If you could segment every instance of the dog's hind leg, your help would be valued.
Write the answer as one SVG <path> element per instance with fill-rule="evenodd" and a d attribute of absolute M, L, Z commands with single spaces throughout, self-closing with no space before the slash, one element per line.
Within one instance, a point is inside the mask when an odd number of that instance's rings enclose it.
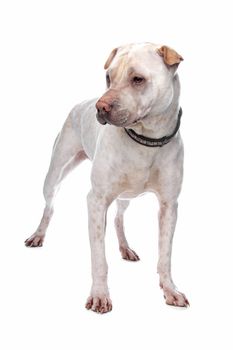
<path fill-rule="evenodd" d="M 119 249 L 121 253 L 123 259 L 132 261 L 136 261 L 140 260 L 138 256 L 129 246 L 125 236 L 124 223 L 124 213 L 128 206 L 130 201 L 126 200 L 118 200 L 120 199 L 116 200 L 117 206 L 117 213 L 115 219 L 115 226 L 117 234 L 119 245 Z"/>
<path fill-rule="evenodd" d="M 87 158 L 77 134 L 74 130 L 72 125 L 72 121 L 70 117 L 68 117 L 65 123 L 61 132 L 58 136 L 55 142 L 54 146 L 50 165 L 49 170 L 44 183 L 44 189 L 43 191 L 46 204 L 41 221 L 35 233 L 25 241 L 25 245 L 29 247 L 35 247 L 42 246 L 47 229 L 53 214 L 53 205 L 56 193 L 58 192 L 60 185 L 62 181 L 66 176 L 71 171 L 82 161 Z"/>

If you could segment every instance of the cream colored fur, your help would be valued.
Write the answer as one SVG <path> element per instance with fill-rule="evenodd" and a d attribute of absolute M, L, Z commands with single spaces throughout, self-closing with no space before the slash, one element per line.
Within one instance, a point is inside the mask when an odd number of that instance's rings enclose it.
<path fill-rule="evenodd" d="M 84 159 L 89 158 L 93 163 L 91 175 L 92 188 L 87 196 L 89 220 L 89 231 L 92 260 L 92 273 L 93 283 L 86 307 L 95 311 L 103 313 L 111 310 L 112 306 L 107 285 L 107 267 L 104 242 L 107 210 L 112 201 L 117 200 L 118 210 L 115 222 L 120 248 L 123 258 L 135 261 L 139 259 L 136 253 L 129 248 L 124 232 L 123 215 L 128 205 L 129 200 L 145 192 L 153 192 L 157 197 L 160 204 L 159 221 L 160 232 L 159 237 L 159 252 L 158 271 L 160 278 L 160 285 L 163 291 L 167 303 L 178 306 L 187 306 L 188 302 L 185 296 L 177 290 L 171 276 L 171 256 L 172 240 L 177 218 L 177 199 L 181 190 L 183 171 L 183 146 L 179 131 L 166 146 L 154 148 L 146 147 L 136 143 L 126 134 L 124 127 L 134 129 L 137 133 L 150 137 L 158 138 L 172 133 L 176 126 L 179 107 L 180 84 L 176 70 L 182 57 L 173 50 L 165 46 L 144 43 L 127 45 L 114 50 L 105 65 L 108 76 L 108 87 L 105 93 L 99 100 L 95 99 L 81 103 L 74 108 L 69 115 L 55 143 L 50 166 L 45 182 L 44 193 L 46 205 L 40 225 L 34 234 L 26 241 L 26 245 L 32 247 L 42 246 L 44 236 L 53 212 L 53 200 L 63 178 Z M 133 80 L 135 76 L 143 77 L 143 84 L 134 85 Z M 96 119 L 96 106 L 99 110 L 99 120 L 108 124 L 102 126 Z M 105 109 L 111 110 L 105 114 Z"/>

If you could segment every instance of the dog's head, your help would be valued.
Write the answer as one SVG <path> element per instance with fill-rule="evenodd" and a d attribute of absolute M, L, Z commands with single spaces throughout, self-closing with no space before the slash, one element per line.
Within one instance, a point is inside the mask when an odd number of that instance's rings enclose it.
<path fill-rule="evenodd" d="M 108 123 L 121 127 L 127 127 L 137 123 L 140 120 L 152 114 L 158 115 L 167 109 L 171 102 L 174 94 L 173 87 L 173 81 L 176 70 L 179 64 L 183 59 L 176 51 L 166 46 L 159 46 L 148 43 L 143 44 L 130 44 L 113 50 L 105 63 L 107 90 L 101 98 L 96 103 L 98 121 L 102 124 Z"/>

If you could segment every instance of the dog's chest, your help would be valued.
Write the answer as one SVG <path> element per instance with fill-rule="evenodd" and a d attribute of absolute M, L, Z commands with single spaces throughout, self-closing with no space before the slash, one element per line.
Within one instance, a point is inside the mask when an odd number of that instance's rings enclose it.
<path fill-rule="evenodd" d="M 156 166 L 147 164 L 146 166 L 142 166 L 131 163 L 127 167 L 123 166 L 115 175 L 115 183 L 119 186 L 120 192 L 118 196 L 119 199 L 129 199 L 134 198 L 146 192 L 155 192 L 157 185 L 157 180 L 158 180 L 157 176 L 159 172 Z"/>
<path fill-rule="evenodd" d="M 98 144 L 94 159 L 92 173 L 92 183 L 102 192 L 107 193 L 111 196 L 121 199 L 129 199 L 134 198 L 146 192 L 151 192 L 158 193 L 163 185 L 162 177 L 173 169 L 177 164 L 178 144 L 174 141 L 164 147 L 152 148 L 141 146 L 131 141 L 125 133 L 114 133 L 116 128 L 108 128 L 109 133 L 105 133 Z"/>

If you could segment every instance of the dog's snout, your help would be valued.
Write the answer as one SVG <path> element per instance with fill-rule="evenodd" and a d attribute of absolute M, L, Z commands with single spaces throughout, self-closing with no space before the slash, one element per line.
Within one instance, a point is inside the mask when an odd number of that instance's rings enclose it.
<path fill-rule="evenodd" d="M 109 103 L 101 99 L 99 100 L 98 100 L 96 104 L 97 114 L 97 120 L 103 125 L 105 125 L 108 121 L 109 118 L 108 118 L 112 108 L 112 105 Z"/>
<path fill-rule="evenodd" d="M 100 99 L 96 104 L 96 106 L 98 113 L 102 114 L 106 114 L 110 112 L 111 110 L 111 106 L 112 108 L 111 104 L 107 103 L 107 102 Z"/>

